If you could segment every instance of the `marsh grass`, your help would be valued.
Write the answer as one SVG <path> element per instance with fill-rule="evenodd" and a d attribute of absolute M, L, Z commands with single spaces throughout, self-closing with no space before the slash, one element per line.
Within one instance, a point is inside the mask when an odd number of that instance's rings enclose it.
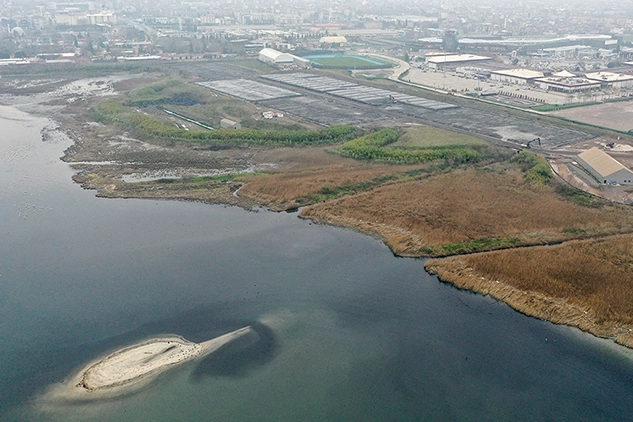
<path fill-rule="evenodd" d="M 396 254 L 407 256 L 433 255 L 438 256 L 528 245 L 548 244 L 565 240 L 633 231 L 633 212 L 626 207 L 614 206 L 595 208 L 581 206 L 560 196 L 553 186 L 535 186 L 527 183 L 522 171 L 510 168 L 497 171 L 468 168 L 422 180 L 383 185 L 370 191 L 311 206 L 303 210 L 302 217 L 339 225 L 350 226 L 383 238 Z"/>
<path fill-rule="evenodd" d="M 615 337 L 618 342 L 633 347 L 633 337 L 630 332 L 633 327 L 633 235 L 626 235 L 598 240 L 572 241 L 558 246 L 499 251 L 487 253 L 449 258 L 441 261 L 429 261 L 428 266 L 443 279 L 453 282 L 459 286 L 490 294 L 509 303 L 512 307 L 533 316 L 578 327 L 601 337 Z"/>

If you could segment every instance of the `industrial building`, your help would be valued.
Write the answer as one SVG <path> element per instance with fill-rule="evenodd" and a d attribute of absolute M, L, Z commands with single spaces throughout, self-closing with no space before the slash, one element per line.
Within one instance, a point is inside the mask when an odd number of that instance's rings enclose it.
<path fill-rule="evenodd" d="M 524 85 L 536 79 L 545 77 L 542 72 L 534 71 L 526 69 L 509 69 L 507 70 L 496 70 L 490 72 L 491 80 L 509 83 L 513 84 Z"/>
<path fill-rule="evenodd" d="M 263 48 L 259 53 L 259 60 L 272 66 L 279 67 L 287 67 L 294 66 L 302 68 L 306 68 L 310 66 L 310 60 L 305 59 L 288 53 L 284 53 L 274 49 L 270 48 Z"/>
<path fill-rule="evenodd" d="M 220 127 L 224 129 L 241 129 L 242 127 L 240 123 L 233 121 L 229 119 L 223 118 L 220 122 Z"/>
<path fill-rule="evenodd" d="M 606 87 L 621 88 L 627 88 L 633 86 L 633 75 L 629 75 L 625 74 L 608 72 L 596 72 L 592 73 L 587 73 L 585 78 L 595 81 L 599 81 L 602 85 Z"/>
<path fill-rule="evenodd" d="M 580 77 L 568 71 L 562 71 L 553 74 L 549 77 L 534 79 L 534 85 L 539 88 L 546 90 L 567 93 L 574 93 L 596 89 L 600 89 L 602 84 L 601 82 L 595 81 Z"/>
<path fill-rule="evenodd" d="M 320 38 L 320 42 L 324 44 L 336 45 L 337 46 L 342 46 L 348 43 L 346 37 L 342 36 L 325 36 Z"/>
<path fill-rule="evenodd" d="M 484 61 L 492 60 L 492 57 L 481 56 L 469 54 L 434 54 L 432 55 L 428 54 L 424 57 L 429 67 L 435 69 L 444 68 L 451 68 L 467 66 Z"/>
<path fill-rule="evenodd" d="M 294 55 L 287 53 L 283 53 L 277 50 L 270 48 L 263 48 L 259 53 L 259 60 L 263 62 L 272 65 L 294 64 Z"/>
<path fill-rule="evenodd" d="M 633 184 L 633 172 L 616 160 L 597 147 L 594 147 L 578 155 L 578 163 L 602 184 Z"/>

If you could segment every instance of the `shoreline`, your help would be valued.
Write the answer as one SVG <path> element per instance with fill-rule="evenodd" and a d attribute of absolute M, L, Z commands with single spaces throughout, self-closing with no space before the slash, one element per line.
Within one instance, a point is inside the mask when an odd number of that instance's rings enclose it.
<path fill-rule="evenodd" d="M 591 309 L 584 309 L 579 306 L 571 304 L 562 299 L 552 297 L 533 291 L 525 291 L 498 280 L 491 280 L 478 274 L 462 262 L 452 263 L 452 268 L 443 260 L 431 259 L 425 263 L 425 269 L 429 274 L 436 275 L 441 282 L 449 283 L 460 289 L 471 291 L 477 294 L 487 295 L 509 306 L 514 310 L 530 317 L 560 325 L 577 328 L 598 338 L 611 340 L 615 343 L 633 350 L 633 329 L 628 327 L 619 327 L 593 322 Z"/>
<path fill-rule="evenodd" d="M 307 219 L 317 224 L 324 224 L 350 229 L 377 239 L 387 246 L 394 255 L 399 257 L 432 259 L 425 264 L 426 271 L 430 274 L 437 275 L 440 281 L 450 283 L 459 288 L 490 296 L 505 303 L 515 310 L 529 316 L 554 323 L 576 327 L 597 337 L 613 339 L 617 343 L 633 349 L 633 334 L 622 328 L 603 326 L 592 321 L 588 316 L 589 310 L 581 309 L 560 300 L 537 293 L 523 291 L 502 283 L 479 279 L 475 274 L 455 273 L 435 267 L 433 258 L 424 252 L 421 240 L 400 228 L 356 220 L 336 219 L 323 219 L 307 215 L 298 215 L 303 219 Z M 64 159 L 67 151 L 61 159 L 76 173 L 72 179 L 84 189 L 97 191 L 97 196 L 111 198 L 166 199 L 171 199 L 221 204 L 236 205 L 247 210 L 252 210 L 252 202 L 240 202 L 243 197 L 236 197 L 235 192 L 223 186 L 222 192 L 212 197 L 200 196 L 201 192 L 190 191 L 182 192 L 168 192 L 164 189 L 158 190 L 139 190 L 123 192 L 111 189 L 107 179 L 90 180 L 88 171 L 79 176 L 73 162 Z M 43 115 L 60 126 L 64 123 L 68 123 L 68 118 L 58 110 L 35 113 L 32 105 L 27 113 Z M 76 124 L 71 124 L 71 129 L 79 133 L 85 132 L 87 128 Z M 73 144 L 82 143 L 82 138 L 69 134 Z M 527 249 L 536 247 L 540 244 L 522 245 Z M 565 239 L 561 244 L 574 239 Z M 463 254 L 456 254 L 452 257 L 458 257 Z M 21 109 L 19 103 L 16 108 Z"/>
<path fill-rule="evenodd" d="M 547 244 L 529 244 L 511 247 L 503 247 L 482 251 L 443 256 L 428 255 L 421 252 L 409 252 L 396 248 L 384 231 L 385 227 L 376 228 L 375 223 L 340 218 L 336 219 L 325 219 L 300 213 L 298 217 L 313 223 L 353 230 L 363 235 L 372 237 L 387 246 L 393 255 L 400 258 L 427 259 L 425 266 L 426 273 L 437 276 L 440 282 L 449 283 L 460 289 L 489 296 L 508 305 L 514 310 L 527 316 L 556 324 L 577 328 L 598 338 L 610 340 L 633 351 L 633 328 L 602 325 L 590 320 L 590 311 L 568 303 L 563 300 L 532 291 L 524 291 L 507 284 L 482 278 L 473 272 L 467 273 L 463 271 L 455 272 L 442 268 L 437 264 L 447 258 L 457 258 L 475 253 L 489 253 L 502 250 L 510 250 L 522 248 L 530 249 L 545 246 L 560 245 L 579 240 L 574 238 Z M 401 228 L 389 227 L 387 231 L 399 238 L 408 236 Z M 623 233 L 614 233 L 596 238 L 580 239 L 585 240 L 607 239 L 619 237 Z M 406 242 L 415 244 L 420 251 L 421 242 L 416 237 L 408 237 Z M 280 212 L 270 208 L 265 204 L 259 204 L 274 212 Z M 139 196 L 138 199 L 153 199 Z M 116 198 L 116 196 L 102 195 L 106 197 Z M 96 189 L 83 186 L 84 189 Z M 164 199 L 181 199 L 179 198 L 160 198 Z"/>

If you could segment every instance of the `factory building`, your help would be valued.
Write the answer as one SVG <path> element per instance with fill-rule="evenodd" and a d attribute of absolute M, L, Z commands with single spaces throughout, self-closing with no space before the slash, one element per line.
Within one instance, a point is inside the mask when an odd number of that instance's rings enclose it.
<path fill-rule="evenodd" d="M 320 43 L 324 44 L 328 44 L 332 46 L 339 46 L 339 47 L 343 46 L 348 43 L 346 37 L 342 36 L 325 36 L 320 38 Z"/>
<path fill-rule="evenodd" d="M 223 118 L 220 122 L 220 127 L 223 129 L 241 129 L 242 127 L 240 123 L 233 121 L 229 119 Z"/>
<path fill-rule="evenodd" d="M 607 87 L 620 88 L 627 88 L 633 86 L 633 75 L 629 75 L 625 74 L 608 72 L 596 72 L 592 73 L 587 73 L 586 78 L 591 80 L 600 82 L 603 86 Z"/>
<path fill-rule="evenodd" d="M 534 85 L 539 88 L 546 90 L 567 93 L 573 93 L 586 91 L 601 88 L 601 82 L 595 81 L 580 77 L 567 71 L 563 71 L 552 74 L 550 77 L 539 78 L 534 80 Z"/>
<path fill-rule="evenodd" d="M 279 67 L 286 67 L 295 66 L 301 68 L 306 68 L 310 67 L 310 60 L 305 59 L 288 53 L 283 53 L 277 50 L 270 48 L 263 48 L 259 53 L 259 60 L 272 66 Z"/>
<path fill-rule="evenodd" d="M 578 163 L 602 184 L 624 184 L 626 185 L 633 184 L 633 172 L 616 160 L 597 147 L 594 147 L 578 155 Z"/>
<path fill-rule="evenodd" d="M 293 64 L 294 60 L 293 55 L 288 53 L 283 53 L 277 50 L 270 48 L 263 48 L 259 53 L 259 60 L 263 62 L 274 66 L 276 65 Z"/>
<path fill-rule="evenodd" d="M 543 78 L 544 76 L 543 72 L 534 71 L 526 69 L 509 69 L 507 70 L 496 70 L 490 72 L 491 80 L 513 84 L 524 85 L 529 83 L 539 78 Z"/>
<path fill-rule="evenodd" d="M 491 57 L 481 56 L 469 54 L 427 54 L 425 57 L 426 62 L 430 68 L 434 69 L 462 67 L 477 64 L 483 61 L 493 60 Z"/>

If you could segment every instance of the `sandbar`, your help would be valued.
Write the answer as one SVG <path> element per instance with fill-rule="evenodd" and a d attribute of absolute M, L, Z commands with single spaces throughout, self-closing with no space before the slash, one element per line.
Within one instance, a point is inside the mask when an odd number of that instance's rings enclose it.
<path fill-rule="evenodd" d="M 247 326 L 207 341 L 199 343 L 190 342 L 181 337 L 175 336 L 150 339 L 118 351 L 100 360 L 81 372 L 81 377 L 75 387 L 90 392 L 105 389 L 112 389 L 133 383 L 158 374 L 177 365 L 209 354 L 226 344 L 252 331 L 251 327 Z"/>

